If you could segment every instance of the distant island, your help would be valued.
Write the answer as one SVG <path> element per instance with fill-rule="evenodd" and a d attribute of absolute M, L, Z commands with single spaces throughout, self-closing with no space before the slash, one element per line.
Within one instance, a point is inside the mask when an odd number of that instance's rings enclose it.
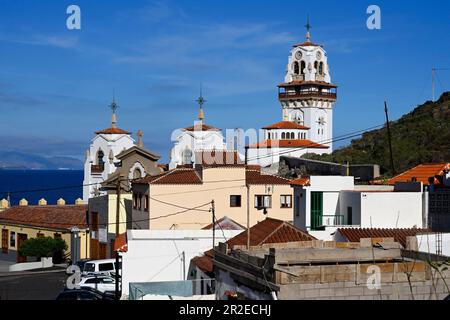
<path fill-rule="evenodd" d="M 83 164 L 81 160 L 71 157 L 59 156 L 47 157 L 29 153 L 14 151 L 0 151 L 0 170 L 83 170 Z"/>

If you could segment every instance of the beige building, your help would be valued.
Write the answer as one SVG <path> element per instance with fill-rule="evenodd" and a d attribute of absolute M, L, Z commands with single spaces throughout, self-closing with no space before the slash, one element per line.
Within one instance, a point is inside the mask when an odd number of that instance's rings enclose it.
<path fill-rule="evenodd" d="M 200 229 L 212 223 L 212 204 L 214 200 L 215 216 L 217 220 L 225 216 L 244 226 L 247 226 L 247 212 L 249 213 L 250 227 L 269 217 L 286 221 L 293 221 L 293 191 L 290 187 L 288 180 L 277 176 L 263 174 L 258 166 L 248 166 L 241 164 L 209 165 L 198 165 L 194 168 L 177 168 L 156 176 L 150 176 L 133 182 L 133 221 L 142 229 Z"/>
<path fill-rule="evenodd" d="M 44 199 L 41 199 L 38 206 L 29 206 L 26 200 L 22 199 L 19 205 L 0 212 L 0 226 L 2 237 L 2 248 L 0 256 L 0 260 L 23 262 L 27 262 L 27 257 L 23 257 L 18 254 L 18 250 L 23 242 L 28 239 L 42 237 L 62 238 L 67 243 L 68 247 L 67 252 L 72 254 L 75 259 L 82 259 L 89 258 L 89 233 L 86 218 L 87 206 L 83 204 L 70 205 L 66 205 L 64 200 L 60 199 L 57 205 L 48 205 Z"/>

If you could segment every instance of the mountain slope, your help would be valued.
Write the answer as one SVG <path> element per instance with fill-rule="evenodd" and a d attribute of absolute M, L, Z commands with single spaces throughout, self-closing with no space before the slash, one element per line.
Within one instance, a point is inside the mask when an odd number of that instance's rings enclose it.
<path fill-rule="evenodd" d="M 69 169 L 73 169 L 77 170 L 82 169 L 83 165 L 81 161 L 77 159 L 69 157 L 45 157 L 38 155 L 23 152 L 11 151 L 0 151 L 0 169 L 37 169 L 44 170 Z"/>
<path fill-rule="evenodd" d="M 434 103 L 429 101 L 415 109 L 398 120 L 390 123 L 394 158 L 394 164 L 397 174 L 421 163 L 450 162 L 450 92 L 446 92 Z M 318 156 L 309 154 L 306 158 L 340 163 L 363 164 L 379 164 L 383 175 L 388 176 L 392 175 L 387 132 L 386 126 L 384 128 L 364 133 L 360 139 L 353 140 L 349 146 L 337 150 L 331 155 Z"/>

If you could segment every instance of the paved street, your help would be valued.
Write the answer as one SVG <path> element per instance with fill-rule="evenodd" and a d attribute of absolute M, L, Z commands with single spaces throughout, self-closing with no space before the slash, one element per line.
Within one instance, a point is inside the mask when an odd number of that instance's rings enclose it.
<path fill-rule="evenodd" d="M 8 261 L 0 260 L 0 273 L 9 272 L 9 266 L 13 264 L 13 262 Z"/>
<path fill-rule="evenodd" d="M 27 273 L 26 275 L 22 275 L 0 276 L 0 300 L 54 300 L 58 294 L 63 288 L 67 277 L 63 269 L 57 272 L 35 273 Z"/>

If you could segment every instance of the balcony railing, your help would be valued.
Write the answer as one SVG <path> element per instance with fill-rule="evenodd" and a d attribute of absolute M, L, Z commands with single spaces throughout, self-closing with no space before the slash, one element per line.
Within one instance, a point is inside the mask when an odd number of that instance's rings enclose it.
<path fill-rule="evenodd" d="M 337 98 L 337 94 L 333 92 L 282 92 L 284 93 L 279 93 L 279 99 L 282 100 L 287 99 L 291 99 L 300 98 L 298 99 L 305 98 L 320 98 L 331 99 L 335 99 Z"/>
<path fill-rule="evenodd" d="M 91 165 L 91 173 L 102 173 L 104 170 L 104 166 L 103 164 L 101 165 Z"/>
<path fill-rule="evenodd" d="M 345 226 L 347 222 L 344 215 L 320 215 L 316 216 L 312 217 L 311 225 L 311 229 L 314 230 L 319 230 L 328 227 L 332 227 Z"/>

